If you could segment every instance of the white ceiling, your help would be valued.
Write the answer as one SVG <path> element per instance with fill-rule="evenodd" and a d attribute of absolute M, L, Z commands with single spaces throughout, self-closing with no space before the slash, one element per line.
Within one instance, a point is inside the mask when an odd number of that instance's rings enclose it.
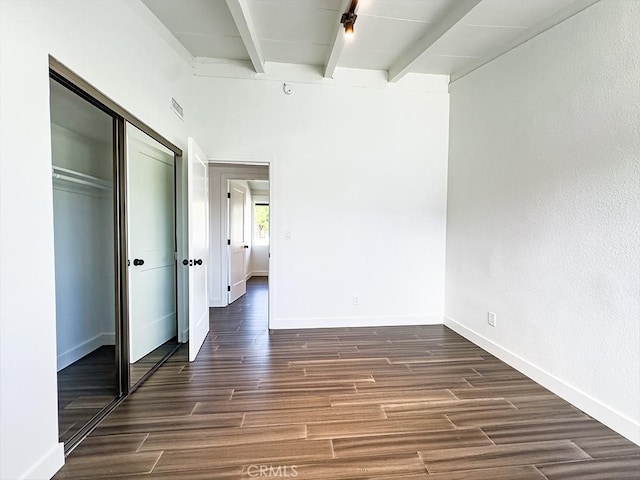
<path fill-rule="evenodd" d="M 325 77 L 332 77 L 336 68 L 387 70 L 389 81 L 398 81 L 407 73 L 447 74 L 454 79 L 463 75 L 593 4 L 599 0 L 362 0 L 358 2 L 354 36 L 346 41 L 339 18 L 351 5 L 351 0 L 141 0 L 144 4 L 193 57 L 248 61 L 258 73 L 269 72 L 269 63 L 283 63 L 321 66 Z"/>

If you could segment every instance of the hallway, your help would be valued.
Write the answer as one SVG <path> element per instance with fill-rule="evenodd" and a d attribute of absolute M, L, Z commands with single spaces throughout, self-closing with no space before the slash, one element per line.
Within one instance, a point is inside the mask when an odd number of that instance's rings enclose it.
<path fill-rule="evenodd" d="M 640 466 L 639 448 L 444 326 L 382 327 L 276 331 L 269 335 L 267 327 L 267 279 L 252 279 L 248 284 L 247 295 L 225 309 L 210 309 L 211 331 L 195 363 L 188 364 L 184 347 L 119 407 L 67 458 L 67 463 L 55 479 L 90 479 L 94 478 L 210 480 L 266 477 L 315 479 L 498 480 L 636 479 Z"/>

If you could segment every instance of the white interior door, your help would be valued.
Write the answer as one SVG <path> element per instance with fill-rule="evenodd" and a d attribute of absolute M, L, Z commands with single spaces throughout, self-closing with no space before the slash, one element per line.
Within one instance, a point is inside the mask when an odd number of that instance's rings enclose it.
<path fill-rule="evenodd" d="M 188 202 L 188 249 L 189 273 L 188 277 L 189 293 L 189 360 L 194 361 L 209 331 L 209 314 L 208 291 L 207 287 L 209 250 L 209 212 L 208 167 L 206 158 L 193 139 L 189 137 L 188 144 L 188 167 L 187 180 Z"/>
<path fill-rule="evenodd" d="M 175 186 L 174 153 L 131 125 L 127 123 L 127 215 L 129 268 L 128 272 L 129 332 L 130 362 L 134 363 L 166 342 L 177 336 L 176 309 L 175 220 Z"/>
<path fill-rule="evenodd" d="M 229 241 L 229 274 L 230 278 L 229 283 L 229 297 L 228 302 L 232 303 L 246 293 L 246 264 L 245 260 L 247 244 L 245 242 L 245 202 L 246 192 L 245 188 L 238 184 L 233 182 L 229 182 Z"/>

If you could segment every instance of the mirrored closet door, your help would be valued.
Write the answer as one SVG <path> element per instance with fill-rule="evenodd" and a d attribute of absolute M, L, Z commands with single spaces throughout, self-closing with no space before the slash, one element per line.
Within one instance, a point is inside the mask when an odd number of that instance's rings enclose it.
<path fill-rule="evenodd" d="M 50 83 L 51 128 L 55 255 L 57 355 L 59 418 L 59 441 L 68 442 L 81 433 L 83 427 L 121 395 L 119 366 L 118 303 L 116 291 L 116 248 L 118 231 L 115 212 L 116 198 L 115 178 L 116 158 L 114 144 L 116 119 L 53 79 Z"/>
<path fill-rule="evenodd" d="M 178 348 L 178 296 L 176 237 L 176 161 L 181 157 L 182 151 L 60 65 L 51 68 L 50 92 L 53 205 L 55 262 L 59 437 L 68 452 L 103 418 Z"/>
<path fill-rule="evenodd" d="M 178 347 L 177 328 L 175 204 L 175 160 L 173 152 L 128 122 L 126 128 L 127 214 L 128 286 L 128 305 L 130 385 L 134 386 L 149 373 L 153 367 L 173 352 Z"/>

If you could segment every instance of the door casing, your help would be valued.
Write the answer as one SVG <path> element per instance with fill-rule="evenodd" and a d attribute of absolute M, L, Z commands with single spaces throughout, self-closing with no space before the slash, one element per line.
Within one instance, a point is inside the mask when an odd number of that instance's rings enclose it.
<path fill-rule="evenodd" d="M 236 167 L 246 168 L 255 167 L 266 167 L 266 173 L 242 173 L 238 171 L 220 173 L 220 184 L 213 184 L 215 176 L 211 175 L 210 192 L 218 195 L 217 203 L 220 208 L 220 217 L 211 217 L 211 223 L 217 225 L 217 239 L 211 238 L 211 260 L 216 259 L 220 266 L 219 281 L 212 284 L 218 283 L 224 291 L 217 295 L 210 295 L 210 307 L 224 307 L 228 305 L 227 286 L 228 274 L 227 223 L 227 211 L 226 207 L 227 191 L 226 186 L 229 180 L 269 180 L 270 216 L 269 259 L 268 324 L 271 329 L 277 288 L 277 266 L 274 260 L 278 256 L 279 240 L 279 230 L 278 203 L 276 198 L 277 186 L 277 170 L 275 166 L 275 161 L 268 157 L 260 159 L 250 159 L 230 158 L 226 156 L 208 156 L 209 167 L 226 169 Z M 223 303 L 214 303 L 215 299 Z"/>

